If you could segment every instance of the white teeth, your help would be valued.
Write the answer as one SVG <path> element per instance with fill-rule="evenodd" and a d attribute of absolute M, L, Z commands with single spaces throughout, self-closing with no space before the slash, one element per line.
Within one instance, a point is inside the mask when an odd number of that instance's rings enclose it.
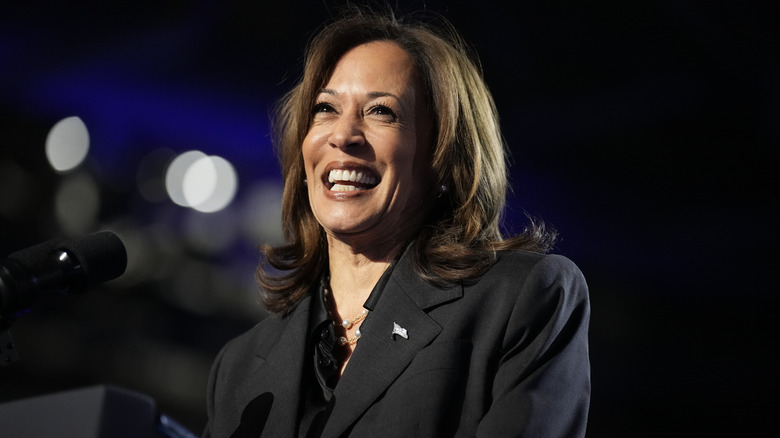
<path fill-rule="evenodd" d="M 329 172 L 328 179 L 329 183 L 335 183 L 336 181 L 347 182 L 355 182 L 368 185 L 374 185 L 378 182 L 376 178 L 368 174 L 359 171 L 335 169 Z M 334 187 L 330 190 L 339 190 Z M 341 186 L 341 183 L 336 185 Z M 355 187 L 350 185 L 349 187 Z"/>
<path fill-rule="evenodd" d="M 350 185 L 335 184 L 331 187 L 331 191 L 352 191 L 359 190 L 356 186 Z"/>

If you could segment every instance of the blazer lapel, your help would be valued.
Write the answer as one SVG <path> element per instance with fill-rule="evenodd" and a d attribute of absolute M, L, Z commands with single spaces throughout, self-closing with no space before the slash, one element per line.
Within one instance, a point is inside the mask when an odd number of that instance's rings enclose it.
<path fill-rule="evenodd" d="M 301 301 L 288 318 L 286 324 L 281 321 L 276 335 L 270 330 L 267 338 L 258 348 L 255 355 L 262 363 L 253 375 L 257 375 L 256 388 L 262 388 L 263 394 L 257 393 L 259 397 L 272 397 L 271 410 L 268 421 L 263 429 L 263 436 L 276 437 L 296 435 L 301 388 L 303 365 L 307 336 L 309 312 L 309 297 Z"/>
<path fill-rule="evenodd" d="M 407 254 L 399 260 L 375 308 L 361 326 L 362 336 L 334 392 L 335 403 L 322 437 L 334 437 L 343 434 L 359 417 L 398 377 L 421 349 L 430 344 L 442 328 L 426 314 L 425 309 L 462 297 L 463 290 L 460 285 L 444 289 L 435 288 L 416 275 Z M 405 330 L 406 338 L 398 334 L 393 334 L 395 325 Z"/>

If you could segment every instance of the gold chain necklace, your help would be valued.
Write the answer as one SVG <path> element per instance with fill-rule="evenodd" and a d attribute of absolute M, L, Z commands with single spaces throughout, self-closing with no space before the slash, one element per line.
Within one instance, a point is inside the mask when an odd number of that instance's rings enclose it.
<path fill-rule="evenodd" d="M 329 283 L 329 277 L 323 289 L 323 295 L 327 312 L 331 321 L 334 326 L 340 326 L 347 330 L 351 329 L 356 324 L 364 320 L 367 316 L 369 312 L 367 309 L 363 309 L 359 315 L 352 319 L 343 319 L 340 323 L 334 318 L 330 308 L 328 298 L 330 294 Z M 355 332 L 354 337 L 350 338 L 341 335 L 338 339 L 339 345 L 343 346 L 346 345 L 355 345 L 362 335 L 359 327 Z"/>

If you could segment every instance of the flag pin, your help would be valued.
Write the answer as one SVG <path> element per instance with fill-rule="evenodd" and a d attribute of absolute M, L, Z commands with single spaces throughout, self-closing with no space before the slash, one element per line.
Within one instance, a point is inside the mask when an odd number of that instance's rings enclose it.
<path fill-rule="evenodd" d="M 394 325 L 392 333 L 393 339 L 395 339 L 395 335 L 397 335 L 403 337 L 404 339 L 408 339 L 408 334 L 407 330 L 396 323 L 394 321 Z"/>

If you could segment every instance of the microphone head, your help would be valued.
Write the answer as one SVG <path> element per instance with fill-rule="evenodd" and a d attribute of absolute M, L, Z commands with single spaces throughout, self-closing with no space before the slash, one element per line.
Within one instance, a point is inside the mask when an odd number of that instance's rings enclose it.
<path fill-rule="evenodd" d="M 56 240 L 49 240 L 15 252 L 8 255 L 8 259 L 15 261 L 32 273 L 42 272 L 48 269 L 50 265 L 49 256 L 59 247 L 60 241 Z"/>
<path fill-rule="evenodd" d="M 123 243 L 117 235 L 109 231 L 103 231 L 69 239 L 47 241 L 11 254 L 7 258 L 16 261 L 27 274 L 20 274 L 19 283 L 25 287 L 30 286 L 42 293 L 51 288 L 63 288 L 70 293 L 84 292 L 104 282 L 117 278 L 124 273 L 127 263 L 127 255 Z M 63 257 L 59 256 L 63 253 L 67 254 Z"/>
<path fill-rule="evenodd" d="M 82 270 L 85 280 L 82 290 L 88 290 L 100 284 L 121 276 L 125 271 L 127 264 L 127 256 L 124 244 L 117 235 L 109 231 L 103 231 L 80 237 L 63 240 L 54 248 L 63 250 L 76 259 Z"/>
<path fill-rule="evenodd" d="M 104 282 L 117 278 L 124 273 L 127 263 L 127 257 L 124 245 L 117 235 L 109 231 L 103 231 L 80 237 L 69 239 L 47 241 L 11 254 L 4 260 L 0 260 L 0 319 L 6 315 L 14 315 L 31 307 L 38 297 L 50 292 L 79 293 L 85 292 Z"/>

